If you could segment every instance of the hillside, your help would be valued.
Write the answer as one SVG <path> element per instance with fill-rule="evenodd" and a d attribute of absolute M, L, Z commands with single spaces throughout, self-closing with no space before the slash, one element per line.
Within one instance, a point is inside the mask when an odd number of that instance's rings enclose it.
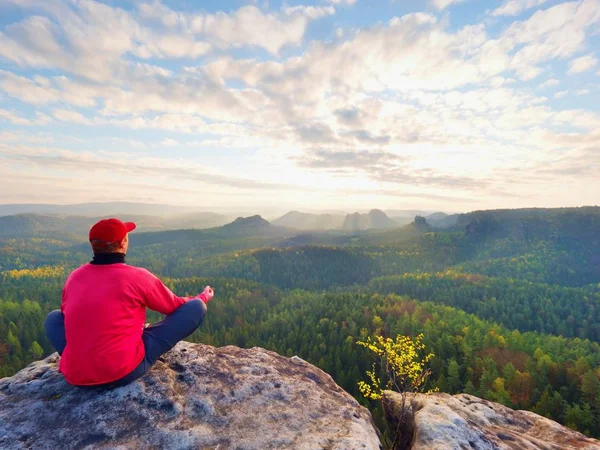
<path fill-rule="evenodd" d="M 420 219 L 410 225 L 384 230 L 306 232 L 276 226 L 257 216 L 238 219 L 224 226 L 203 230 L 178 230 L 132 233 L 128 263 L 145 267 L 162 277 L 173 291 L 182 295 L 197 294 L 207 283 L 215 287 L 217 294 L 203 328 L 189 339 L 211 345 L 260 346 L 287 356 L 297 355 L 331 374 L 337 383 L 370 408 L 381 427 L 382 410 L 358 397 L 357 383 L 371 365 L 368 357 L 354 342 L 372 333 L 425 335 L 425 343 L 434 354 L 430 387 L 452 394 L 463 392 L 546 416 L 590 436 L 600 436 L 599 407 L 600 303 L 600 243 L 598 223 L 600 207 L 537 211 L 485 211 L 464 215 L 460 225 L 440 231 Z M 62 286 L 70 270 L 90 259 L 89 245 L 82 240 L 77 245 L 59 233 L 44 235 L 32 228 L 32 234 L 0 237 L 0 343 L 0 376 L 13 374 L 29 362 L 51 352 L 42 328 L 44 314 L 59 305 Z M 150 314 L 149 321 L 160 320 L 158 315 Z"/>
<path fill-rule="evenodd" d="M 33 214 L 19 214 L 21 215 L 4 216 L 0 216 L 0 238 L 35 237 L 76 238 L 82 236 L 86 236 L 92 223 L 89 218 L 72 216 L 60 216 Z"/>
<path fill-rule="evenodd" d="M 13 215 L 0 216 L 0 237 L 38 237 L 42 236 L 53 237 L 68 237 L 86 240 L 91 225 L 107 216 L 98 216 L 94 217 L 50 214 L 38 214 L 29 213 Z M 179 216 L 171 216 L 167 217 L 140 215 L 129 213 L 116 214 L 121 220 L 135 222 L 139 229 L 146 231 L 158 231 L 188 228 L 189 229 L 203 229 L 216 227 L 224 225 L 231 220 L 226 216 L 213 213 L 191 213 Z"/>
<path fill-rule="evenodd" d="M 438 212 L 433 214 L 425 216 L 426 220 L 431 226 L 436 228 L 445 229 L 453 227 L 457 225 L 459 215 L 455 214 L 449 215 L 442 212 Z"/>
<path fill-rule="evenodd" d="M 322 214 L 304 213 L 296 211 L 292 211 L 273 221 L 273 225 L 294 229 L 308 231 L 341 229 L 343 224 L 344 219 L 344 215 L 326 214 Z"/>

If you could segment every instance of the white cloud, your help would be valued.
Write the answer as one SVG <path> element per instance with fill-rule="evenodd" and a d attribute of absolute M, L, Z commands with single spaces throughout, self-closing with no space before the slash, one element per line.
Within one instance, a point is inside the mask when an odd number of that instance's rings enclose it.
<path fill-rule="evenodd" d="M 0 70 L 0 89 L 10 96 L 17 98 L 29 103 L 39 105 L 57 101 L 60 97 L 60 93 L 56 88 L 51 88 L 25 77 L 19 76 L 7 71 Z"/>
<path fill-rule="evenodd" d="M 313 20 L 335 14 L 335 8 L 330 6 L 328 7 L 319 7 L 299 5 L 299 6 L 290 7 L 288 6 L 283 8 L 284 14 L 289 16 L 298 15 L 303 15 Z"/>
<path fill-rule="evenodd" d="M 67 122 L 79 124 L 91 124 L 90 120 L 77 111 L 61 109 L 54 109 L 51 114 L 58 120 L 63 122 Z"/>
<path fill-rule="evenodd" d="M 330 7 L 298 7 L 284 11 L 285 16 L 283 17 L 272 14 L 263 14 L 257 7 L 247 6 L 236 11 L 234 15 L 219 13 L 204 18 L 201 30 L 215 40 L 217 44 L 236 47 L 261 47 L 272 53 L 276 53 L 286 45 L 296 45 L 300 43 L 303 37 L 309 21 L 334 13 L 334 9 Z"/>
<path fill-rule="evenodd" d="M 296 186 L 285 184 L 278 184 L 257 179 L 235 177 L 223 174 L 206 164 L 198 165 L 162 157 L 150 157 L 140 158 L 139 153 L 117 153 L 104 151 L 90 152 L 78 152 L 55 147 L 32 147 L 16 144 L 12 145 L 0 143 L 0 159 L 6 164 L 13 162 L 24 162 L 32 166 L 45 169 L 70 169 L 80 174 L 86 173 L 88 177 L 101 177 L 106 174 L 126 174 L 129 179 L 142 182 L 147 181 L 149 176 L 154 179 L 167 180 L 192 181 L 202 185 L 214 185 L 233 189 L 267 190 L 274 189 L 292 189 Z"/>
<path fill-rule="evenodd" d="M 32 123 L 31 119 L 26 118 L 14 113 L 14 112 L 3 109 L 0 109 L 0 118 L 15 125 L 31 125 Z"/>
<path fill-rule="evenodd" d="M 500 76 L 496 76 L 496 77 L 491 78 L 489 82 L 491 87 L 498 88 L 500 87 L 506 83 L 506 79 L 505 78 Z"/>
<path fill-rule="evenodd" d="M 116 127 L 121 140 L 110 141 L 111 147 L 136 148 L 140 163 L 132 169 L 141 180 L 149 174 L 174 179 L 183 164 L 167 160 L 168 174 L 153 169 L 166 161 L 147 162 L 151 150 L 181 146 L 191 155 L 225 148 L 252 149 L 237 167 L 221 167 L 221 173 L 244 169 L 249 160 L 258 160 L 270 188 L 277 178 L 321 186 L 342 186 L 381 192 L 392 184 L 403 189 L 469 191 L 479 185 L 489 197 L 519 190 L 498 169 L 533 166 L 569 144 L 567 135 L 550 144 L 560 128 L 568 128 L 575 136 L 571 150 L 587 141 L 600 124 L 598 114 L 582 110 L 560 110 L 550 94 L 514 80 L 540 79 L 539 88 L 556 87 L 562 82 L 549 76 L 553 61 L 569 61 L 586 48 L 588 35 L 600 22 L 600 0 L 562 3 L 499 28 L 482 24 L 453 27 L 448 15 L 413 13 L 359 29 L 344 30 L 343 39 L 309 43 L 288 53 L 280 50 L 303 43 L 308 23 L 335 12 L 333 5 L 289 7 L 276 11 L 248 6 L 224 14 L 176 12 L 157 2 L 142 4 L 131 12 L 90 2 L 39 2 L 34 15 L 1 30 L 0 56 L 17 66 L 53 69 L 24 76 L 19 72 L 0 71 L 0 92 L 31 105 L 49 105 L 52 117 L 0 109 L 0 120 L 20 126 L 54 120 L 77 125 L 83 138 L 89 126 Z M 95 165 L 100 171 L 109 156 L 87 155 L 82 160 L 59 149 L 48 149 L 47 154 L 29 159 L 39 165 L 50 161 L 55 168 L 75 167 L 83 171 Z M 139 58 L 193 58 L 214 53 L 194 62 L 139 61 Z M 239 189 L 256 189 L 255 181 L 232 177 Z M 235 59 L 229 50 L 243 47 L 248 59 Z M 27 160 L 14 155 L 4 159 L 17 165 Z M 103 25 L 108 30 L 99 30 L 96 42 L 89 31 Z M 151 130 L 161 134 L 147 138 L 142 130 Z M 1 138 L 17 142 L 12 131 Z M 569 94 L 566 90 L 553 95 L 557 100 Z M 36 35 L 45 36 L 46 42 L 34 42 Z M 446 0 L 439 3 L 442 8 L 454 2 Z M 176 133 L 194 134 L 179 138 Z M 265 51 L 274 54 L 263 59 Z"/>
<path fill-rule="evenodd" d="M 173 147 L 179 145 L 179 141 L 169 138 L 162 140 L 160 144 L 163 146 L 169 147 Z"/>
<path fill-rule="evenodd" d="M 572 2 L 559 4 L 545 10 L 536 11 L 528 20 L 513 22 L 499 40 L 497 45 L 505 51 L 509 51 L 522 46 L 511 58 L 510 66 L 519 72 L 525 72 L 539 64 L 549 60 L 566 58 L 581 50 L 585 44 L 587 29 L 600 22 L 600 0 L 584 0 L 580 2 Z"/>
<path fill-rule="evenodd" d="M 598 59 L 592 54 L 587 55 L 583 56 L 570 61 L 569 65 L 568 74 L 574 74 L 581 73 L 589 70 L 595 67 L 598 63 Z"/>
<path fill-rule="evenodd" d="M 497 8 L 492 11 L 492 16 L 515 16 L 526 10 L 539 6 L 547 2 L 549 0 L 506 0 L 501 6 Z"/>
<path fill-rule="evenodd" d="M 436 9 L 442 10 L 446 8 L 452 4 L 459 3 L 464 1 L 466 0 L 431 0 L 431 2 Z"/>
<path fill-rule="evenodd" d="M 140 5 L 137 16 L 130 12 L 91 0 L 67 3 L 49 0 L 45 2 L 16 2 L 22 8 L 34 8 L 37 14 L 46 12 L 46 16 L 34 15 L 14 24 L 8 25 L 0 35 L 0 56 L 22 67 L 55 68 L 98 82 L 107 82 L 114 78 L 115 73 L 124 71 L 130 63 L 123 61 L 127 55 L 134 55 L 140 58 L 160 58 L 167 59 L 190 58 L 194 59 L 206 54 L 214 47 L 225 49 L 233 47 L 259 47 L 275 54 L 288 45 L 297 45 L 302 41 L 307 25 L 311 21 L 335 12 L 334 7 L 296 7 L 281 13 L 265 13 L 253 6 L 245 6 L 231 13 L 219 12 L 215 14 L 193 15 L 175 12 L 158 2 Z M 162 28 L 157 28 L 147 21 L 159 22 Z"/>
<path fill-rule="evenodd" d="M 325 0 L 328 1 L 330 3 L 339 5 L 340 4 L 344 4 L 351 5 L 355 4 L 357 0 Z"/>
<path fill-rule="evenodd" d="M 580 96 L 582 95 L 586 95 L 590 94 L 590 90 L 588 89 L 580 89 L 576 91 L 575 90 L 575 94 Z"/>
<path fill-rule="evenodd" d="M 33 135 L 29 133 L 15 132 L 0 132 L 0 141 L 8 141 L 13 142 L 17 141 L 20 143 L 28 142 L 34 144 L 46 144 L 54 142 L 54 138 L 52 136 L 44 135 Z"/>
<path fill-rule="evenodd" d="M 335 9 L 331 7 L 300 6 L 283 8 L 282 13 L 265 13 L 255 6 L 247 5 L 231 13 L 218 12 L 214 14 L 200 14 L 178 13 L 159 2 L 140 4 L 139 9 L 142 18 L 160 22 L 165 28 L 178 33 L 168 39 L 174 44 L 176 39 L 181 39 L 185 36 L 203 36 L 207 42 L 219 48 L 240 47 L 257 47 L 262 48 L 272 53 L 278 53 L 280 49 L 288 45 L 297 45 L 301 42 L 309 22 L 335 13 Z M 150 42 L 155 42 L 160 35 L 155 33 L 155 38 Z M 168 45 L 174 50 L 177 45 Z"/>
<path fill-rule="evenodd" d="M 553 87 L 559 85 L 560 83 L 561 82 L 557 79 L 555 78 L 551 78 L 540 84 L 540 88 L 544 89 L 549 87 Z"/>

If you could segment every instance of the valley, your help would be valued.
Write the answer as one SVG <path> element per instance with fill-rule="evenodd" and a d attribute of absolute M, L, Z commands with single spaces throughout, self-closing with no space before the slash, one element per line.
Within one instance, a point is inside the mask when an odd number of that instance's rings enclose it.
<path fill-rule="evenodd" d="M 208 283 L 217 293 L 203 326 L 188 340 L 219 346 L 263 347 L 287 356 L 297 355 L 331 374 L 335 381 L 381 418 L 380 407 L 359 396 L 357 384 L 371 364 L 368 354 L 354 342 L 374 333 L 387 336 L 424 334 L 427 347 L 433 352 L 431 387 L 450 393 L 466 392 L 520 409 L 532 410 L 594 437 L 600 434 L 600 207 L 583 208 L 494 210 L 449 216 L 415 217 L 409 224 L 371 229 L 306 229 L 275 225 L 259 216 L 241 217 L 221 226 L 199 229 L 148 229 L 141 225 L 132 235 L 127 262 L 151 270 L 179 295 L 196 295 Z M 29 363 L 52 352 L 42 327 L 45 314 L 59 306 L 62 286 L 70 271 L 91 259 L 84 232 L 94 220 L 81 216 L 59 216 L 30 213 L 0 218 L 0 376 L 10 376 Z M 158 320 L 160 315 L 153 313 L 150 321 Z"/>

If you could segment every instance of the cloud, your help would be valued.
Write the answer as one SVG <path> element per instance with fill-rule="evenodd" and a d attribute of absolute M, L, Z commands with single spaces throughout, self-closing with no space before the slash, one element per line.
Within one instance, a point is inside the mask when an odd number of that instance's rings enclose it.
<path fill-rule="evenodd" d="M 102 152 L 97 153 L 85 152 L 75 152 L 58 148 L 27 147 L 22 145 L 11 146 L 0 143 L 0 159 L 9 162 L 24 162 L 28 164 L 33 164 L 40 168 L 68 170 L 73 174 L 80 176 L 87 173 L 97 176 L 123 174 L 133 181 L 147 179 L 147 177 L 176 180 L 190 180 L 204 184 L 224 186 L 231 188 L 256 190 L 283 189 L 297 189 L 297 186 L 281 184 L 243 178 L 232 177 L 213 172 L 205 165 L 196 169 L 188 163 L 174 161 L 163 158 L 148 158 L 140 159 L 138 155 L 118 154 Z"/>
<path fill-rule="evenodd" d="M 515 16 L 526 10 L 545 4 L 549 0 L 506 0 L 501 6 L 493 10 L 491 14 L 493 16 Z"/>
<path fill-rule="evenodd" d="M 72 110 L 60 109 L 55 109 L 51 112 L 54 118 L 60 121 L 65 122 L 80 124 L 89 124 L 92 122 L 80 113 L 76 111 Z"/>
<path fill-rule="evenodd" d="M 357 0 L 326 0 L 327 2 L 338 5 L 343 4 L 351 5 L 355 4 Z"/>
<path fill-rule="evenodd" d="M 306 31 L 312 22 L 335 13 L 338 4 L 353 2 L 321 2 L 320 6 L 285 6 L 278 10 L 246 6 L 226 12 L 208 13 L 173 10 L 159 2 L 138 2 L 127 10 L 89 0 L 69 2 L 29 0 L 33 13 L 0 30 L 0 57 L 13 69 L 0 71 L 0 93 L 26 105 L 20 111 L 0 110 L 0 120 L 18 127 L 46 122 L 71 123 L 83 139 L 94 125 L 123 139 L 108 145 L 139 149 L 134 160 L 125 157 L 134 177 L 192 181 L 198 174 L 178 161 L 151 159 L 157 149 L 181 145 L 189 156 L 234 148 L 242 166 L 255 164 L 259 154 L 265 174 L 253 179 L 220 176 L 239 167 L 214 168 L 216 185 L 261 190 L 287 184 L 275 180 L 288 178 L 334 188 L 357 182 L 374 192 L 411 186 L 420 189 L 463 191 L 465 199 L 477 188 L 485 195 L 502 197 L 518 189 L 500 169 L 553 157 L 547 137 L 560 128 L 588 136 L 600 127 L 598 114 L 588 110 L 560 110 L 567 102 L 549 101 L 554 91 L 535 90 L 560 86 L 559 78 L 549 78 L 558 63 L 571 61 L 589 46 L 588 38 L 600 22 L 600 0 L 559 3 L 519 20 L 509 19 L 499 27 L 485 23 L 456 26 L 447 14 L 416 12 L 356 29 L 344 29 L 343 39 L 306 42 Z M 50 148 L 47 154 L 26 160 L 67 170 L 108 170 L 106 154 L 87 155 L 93 164 Z M 516 15 L 543 2 L 507 1 L 494 11 L 500 16 Z M 28 112 L 45 106 L 52 117 Z M 456 2 L 447 0 L 438 2 L 441 10 Z M 558 99 L 568 94 L 566 90 L 553 95 Z M 166 164 L 166 172 L 153 169 Z M 540 83 L 520 83 L 538 78 Z M 61 157 L 53 161 L 52 151 Z M 120 165 L 117 173 L 127 173 Z"/>
<path fill-rule="evenodd" d="M 593 54 L 589 54 L 584 56 L 577 58 L 569 62 L 569 66 L 568 73 L 571 74 L 575 74 L 584 72 L 590 70 L 598 64 L 598 60 Z"/>
<path fill-rule="evenodd" d="M 440 10 L 442 10 L 453 4 L 458 3 L 465 1 L 466 0 L 431 0 L 432 5 L 436 8 Z"/>
<path fill-rule="evenodd" d="M 26 18 L 20 22 L 8 25 L 0 35 L 0 56 L 22 67 L 55 68 L 98 82 L 107 82 L 114 78 L 115 73 L 123 72 L 131 63 L 123 59 L 130 55 L 144 59 L 156 58 L 163 59 L 197 58 L 206 54 L 214 48 L 258 47 L 275 54 L 288 45 L 301 44 L 307 25 L 311 21 L 336 12 L 332 6 L 316 7 L 296 7 L 280 13 L 264 13 L 253 5 L 245 6 L 231 13 L 199 14 L 176 13 L 158 2 L 140 4 L 137 11 L 131 12 L 91 0 L 65 3 L 53 0 L 45 2 L 14 2 L 24 9 L 33 8 L 37 14 Z"/>
<path fill-rule="evenodd" d="M 540 85 L 540 88 L 544 89 L 549 87 L 553 87 L 559 85 L 560 83 L 561 82 L 557 79 L 555 78 L 551 78 L 547 80 Z"/>
<path fill-rule="evenodd" d="M 36 105 L 44 104 L 57 101 L 60 97 L 60 92 L 56 89 L 28 78 L 16 75 L 8 71 L 0 70 L 0 89 L 12 97 L 18 98 L 26 102 Z"/>
<path fill-rule="evenodd" d="M 232 16 L 222 13 L 205 18 L 202 30 L 222 45 L 238 47 L 249 46 L 262 48 L 272 53 L 278 53 L 280 49 L 287 45 L 296 45 L 300 43 L 309 21 L 334 12 L 333 8 L 317 8 L 313 7 L 297 8 L 287 11 L 285 20 L 272 14 L 265 15 L 254 6 L 247 6 L 240 9 Z"/>
<path fill-rule="evenodd" d="M 84 1 L 67 4 L 51 0 L 45 2 L 34 2 L 20 5 L 37 7 L 36 12 L 46 12 L 48 16 L 35 16 L 29 17 L 18 23 L 9 25 L 0 36 L 0 55 L 22 67 L 57 68 L 97 81 L 104 81 L 110 79 L 113 71 L 120 63 L 120 58 L 125 54 L 132 51 L 136 46 L 136 35 L 140 33 L 140 27 L 126 11 L 93 1 Z"/>
<path fill-rule="evenodd" d="M 596 0 L 584 0 L 580 2 L 571 2 L 559 4 L 545 10 L 538 11 L 527 20 L 514 22 L 501 37 L 498 43 L 500 47 L 510 50 L 523 46 L 511 57 L 510 66 L 518 72 L 525 73 L 543 62 L 555 59 L 564 59 L 571 56 L 582 49 L 585 44 L 587 29 L 600 22 L 600 2 Z"/>
<path fill-rule="evenodd" d="M 0 109 L 0 118 L 15 125 L 41 125 L 48 124 L 51 120 L 51 118 L 43 113 L 37 112 L 35 118 L 31 118 L 25 117 L 13 111 L 6 110 L 4 109 Z"/>
<path fill-rule="evenodd" d="M 175 12 L 156 0 L 152 3 L 144 3 L 139 6 L 139 11 L 142 18 L 160 22 L 168 30 L 177 31 L 180 39 L 182 35 L 201 36 L 211 45 L 219 48 L 240 47 L 258 47 L 275 54 L 288 45 L 297 45 L 301 42 L 309 22 L 335 13 L 335 9 L 331 7 L 297 6 L 284 8 L 282 13 L 265 13 L 253 5 L 247 5 L 231 13 L 218 12 L 214 14 L 192 14 Z"/>
<path fill-rule="evenodd" d="M 379 151 L 357 151 L 353 150 L 341 151 L 337 151 L 322 149 L 317 149 L 307 155 L 302 157 L 299 161 L 302 166 L 312 168 L 341 169 L 364 170 L 373 171 L 386 165 L 403 160 L 398 156 L 389 152 Z"/>
<path fill-rule="evenodd" d="M 31 125 L 32 121 L 30 119 L 26 118 L 14 113 L 14 112 L 3 109 L 0 109 L 0 118 L 11 123 L 15 125 Z"/>
<path fill-rule="evenodd" d="M 17 141 L 21 143 L 25 142 L 37 144 L 46 144 L 54 142 L 54 138 L 52 136 L 37 134 L 39 135 L 32 135 L 31 133 L 13 132 L 0 132 L 0 141 L 8 141 L 13 142 Z"/>
<path fill-rule="evenodd" d="M 300 165 L 313 169 L 319 169 L 332 170 L 339 175 L 355 177 L 357 172 L 361 172 L 373 180 L 381 183 L 428 187 L 450 187 L 469 190 L 487 188 L 489 183 L 483 180 L 478 180 L 465 176 L 457 176 L 446 174 L 436 170 L 424 169 L 415 169 L 410 166 L 407 159 L 393 153 L 382 151 L 358 151 L 354 150 L 342 151 L 335 151 L 319 149 L 309 153 L 298 161 Z"/>
<path fill-rule="evenodd" d="M 163 146 L 169 147 L 173 147 L 179 145 L 179 141 L 169 138 L 162 140 L 160 144 Z"/>

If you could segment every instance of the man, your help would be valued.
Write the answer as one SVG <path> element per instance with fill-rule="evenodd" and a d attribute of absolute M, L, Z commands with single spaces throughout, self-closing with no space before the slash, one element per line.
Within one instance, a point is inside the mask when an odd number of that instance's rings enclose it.
<path fill-rule="evenodd" d="M 125 260 L 129 242 L 128 233 L 136 229 L 134 223 L 111 218 L 99 221 L 90 229 L 89 238 L 95 256 L 91 262 L 75 270 L 66 281 L 62 296 L 61 309 L 50 312 L 45 322 L 46 333 L 53 346 L 61 356 L 59 368 L 69 383 L 79 386 L 120 386 L 131 382 L 145 374 L 161 355 L 168 351 L 199 327 L 207 311 L 206 305 L 215 295 L 209 285 L 197 298 L 185 298 L 176 296 L 155 276 L 145 269 L 126 265 Z M 155 325 L 144 328 L 147 307 L 166 315 L 165 319 Z"/>

